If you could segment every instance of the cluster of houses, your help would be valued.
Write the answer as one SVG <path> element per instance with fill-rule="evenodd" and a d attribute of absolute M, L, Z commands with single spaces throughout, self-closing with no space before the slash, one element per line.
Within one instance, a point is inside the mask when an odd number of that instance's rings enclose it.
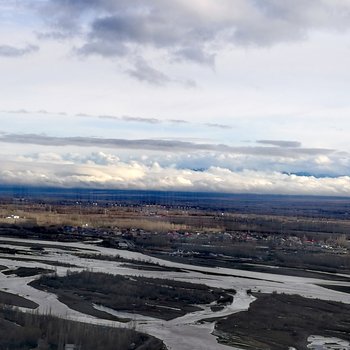
<path fill-rule="evenodd" d="M 12 215 L 8 216 L 4 219 L 8 220 L 12 220 L 13 221 L 21 219 L 20 218 L 20 216 L 16 215 Z"/>
<path fill-rule="evenodd" d="M 178 231 L 174 230 L 162 233 L 134 228 L 122 228 L 115 227 L 110 229 L 97 228 L 87 224 L 79 226 L 65 225 L 58 230 L 65 235 L 79 236 L 83 236 L 95 239 L 100 239 L 107 245 L 121 249 L 135 249 L 134 242 L 138 240 L 150 240 L 155 237 L 160 237 L 169 243 L 174 242 L 201 244 L 210 244 L 217 245 L 235 243 L 233 244 L 245 243 L 249 243 L 271 247 L 278 249 L 286 249 L 303 250 L 313 252 L 331 252 L 337 254 L 346 254 L 350 245 L 350 241 L 347 241 L 345 236 L 340 240 L 338 235 L 334 234 L 334 238 L 329 237 L 325 240 L 323 236 L 319 236 L 313 235 L 313 238 L 297 235 L 292 235 L 285 233 L 272 233 L 248 231 L 213 232 L 193 231 Z M 15 222 L 21 219 L 19 215 L 12 214 L 4 218 L 7 220 Z"/>

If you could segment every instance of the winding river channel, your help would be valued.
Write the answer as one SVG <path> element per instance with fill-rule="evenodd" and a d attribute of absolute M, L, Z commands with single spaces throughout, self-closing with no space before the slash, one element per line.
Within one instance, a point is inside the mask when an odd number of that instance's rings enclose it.
<path fill-rule="evenodd" d="M 247 309 L 255 297 L 247 294 L 247 290 L 270 293 L 274 291 L 300 295 L 305 297 L 344 302 L 350 304 L 350 294 L 343 293 L 321 287 L 317 284 L 350 286 L 350 275 L 341 275 L 349 278 L 349 282 L 291 276 L 240 270 L 236 269 L 203 267 L 172 262 L 151 257 L 140 253 L 101 247 L 91 243 L 68 243 L 10 238 L 1 238 L 1 247 L 16 248 L 29 254 L 1 255 L 0 264 L 12 269 L 23 266 L 30 267 L 53 268 L 49 261 L 69 264 L 79 266 L 70 268 L 61 266 L 54 267 L 58 274 L 64 276 L 68 270 L 79 271 L 86 269 L 95 272 L 102 272 L 114 274 L 174 279 L 174 280 L 199 283 L 212 287 L 236 290 L 232 304 L 225 306 L 223 310 L 213 312 L 209 306 L 203 306 L 201 311 L 194 312 L 172 320 L 166 321 L 140 315 L 123 313 L 96 305 L 98 309 L 133 320 L 128 324 L 96 318 L 71 309 L 59 301 L 54 294 L 38 290 L 27 284 L 39 276 L 19 277 L 0 273 L 0 290 L 20 295 L 37 303 L 39 313 L 50 313 L 68 319 L 99 324 L 122 327 L 134 327 L 139 330 L 162 339 L 169 350 L 189 350 L 236 349 L 231 347 L 217 343 L 217 339 L 212 333 L 214 329 L 214 323 L 204 323 L 199 321 L 206 318 L 224 316 Z M 164 266 L 179 268 L 184 271 L 154 271 L 135 269 L 130 264 L 126 267 L 120 262 L 92 259 L 79 257 L 75 253 L 102 254 L 112 256 L 118 255 L 124 258 L 157 263 Z M 34 252 L 27 246 L 21 246 L 21 243 L 41 244 L 45 249 L 45 254 Z M 27 261 L 33 259 L 40 261 Z"/>

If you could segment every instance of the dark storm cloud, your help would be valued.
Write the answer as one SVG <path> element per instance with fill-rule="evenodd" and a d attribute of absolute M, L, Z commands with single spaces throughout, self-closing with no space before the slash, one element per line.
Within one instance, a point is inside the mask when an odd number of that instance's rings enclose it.
<path fill-rule="evenodd" d="M 20 57 L 29 54 L 39 51 L 39 47 L 35 45 L 28 45 L 24 47 L 20 48 L 21 47 L 16 47 L 9 45 L 0 45 L 0 57 Z"/>
<path fill-rule="evenodd" d="M 107 42 L 100 40 L 96 41 L 88 42 L 81 47 L 75 49 L 75 52 L 82 56 L 95 55 L 100 55 L 105 57 L 125 56 L 128 52 L 127 47 L 122 43 L 111 42 Z"/>
<path fill-rule="evenodd" d="M 144 60 L 139 58 L 136 62 L 134 68 L 127 70 L 126 73 L 140 81 L 149 83 L 154 85 L 158 85 L 160 86 L 170 82 L 171 80 L 168 76 L 163 73 L 152 67 Z"/>
<path fill-rule="evenodd" d="M 169 122 L 176 124 L 188 124 L 189 122 L 185 120 L 179 119 L 170 119 Z"/>
<path fill-rule="evenodd" d="M 162 123 L 162 120 L 154 118 L 144 118 L 140 117 L 122 116 L 122 117 L 107 115 L 102 115 L 97 117 L 100 119 L 106 119 L 122 121 L 131 122 L 136 122 L 152 124 L 158 124 Z"/>
<path fill-rule="evenodd" d="M 215 54 L 205 52 L 203 48 L 192 46 L 194 47 L 184 47 L 174 51 L 173 54 L 175 58 L 176 59 L 180 61 L 192 61 L 196 63 L 206 64 L 212 67 L 215 63 Z"/>
<path fill-rule="evenodd" d="M 77 36 L 83 41 L 81 45 L 72 49 L 75 53 L 82 56 L 96 55 L 115 60 L 127 60 L 130 68 L 124 69 L 125 73 L 137 80 L 160 86 L 170 83 L 179 83 L 187 87 L 196 87 L 196 82 L 190 79 L 185 81 L 172 78 L 145 59 L 135 61 L 135 57 L 146 57 L 150 49 L 162 55 L 167 63 L 190 62 L 215 67 L 215 59 L 222 49 L 234 46 L 244 46 L 268 47 L 276 44 L 306 39 L 311 31 L 345 30 L 350 27 L 350 1 L 320 0 L 212 0 L 192 1 L 175 0 L 169 1 L 155 0 L 48 0 L 37 6 L 41 15 L 48 25 L 47 31 L 39 34 L 39 38 L 62 39 Z"/>
<path fill-rule="evenodd" d="M 133 117 L 130 116 L 124 116 L 123 115 L 122 120 L 130 122 L 140 122 L 152 124 L 158 124 L 163 122 L 160 119 L 152 118 Z"/>
<path fill-rule="evenodd" d="M 350 18 L 350 3 L 346 1 L 322 0 L 225 0 L 215 1 L 205 0 L 192 3 L 176 0 L 170 2 L 161 0 L 130 1 L 122 0 L 48 0 L 42 8 L 41 12 L 57 33 L 57 29 L 71 34 L 84 32 L 86 43 L 79 49 L 82 54 L 99 54 L 103 56 L 115 56 L 124 55 L 131 44 L 139 47 L 150 46 L 167 50 L 174 58 L 212 64 L 214 60 L 214 54 L 206 48 L 213 43 L 223 46 L 229 44 L 246 46 L 247 45 L 268 46 L 283 42 L 305 39 L 311 30 L 341 30 L 349 28 Z"/>
<path fill-rule="evenodd" d="M 260 156 L 271 156 L 295 158 L 305 155 L 323 155 L 333 153 L 335 150 L 312 148 L 296 148 L 274 147 L 235 147 L 223 144 L 209 144 L 170 140 L 142 139 L 137 140 L 119 139 L 96 138 L 88 137 L 54 137 L 36 134 L 4 134 L 0 136 L 0 142 L 7 143 L 26 144 L 30 144 L 46 146 L 68 146 L 91 147 L 98 147 L 116 149 L 145 150 L 175 152 L 208 151 L 223 153 L 246 154 Z"/>
<path fill-rule="evenodd" d="M 224 124 L 214 123 L 207 123 L 203 125 L 213 128 L 226 129 L 232 129 L 232 126 Z"/>
<path fill-rule="evenodd" d="M 133 116 L 123 115 L 124 116 L 110 115 L 93 115 L 85 113 L 78 113 L 73 116 L 80 118 L 100 119 L 105 120 L 117 121 L 136 123 L 157 124 L 161 124 L 168 123 L 181 125 L 182 124 L 192 124 L 196 126 L 225 129 L 232 129 L 232 126 L 224 124 L 214 123 L 194 123 L 190 121 L 182 119 L 167 119 L 153 118 Z M 53 112 L 44 110 L 40 110 L 34 111 L 23 109 L 19 109 L 17 110 L 4 110 L 0 111 L 0 113 L 12 114 L 27 115 L 37 115 L 37 114 L 58 116 L 69 116 L 69 114 L 65 112 Z"/>
<path fill-rule="evenodd" d="M 280 147 L 295 148 L 301 147 L 301 143 L 297 141 L 293 141 L 277 140 L 258 140 L 257 143 L 267 145 L 271 145 Z"/>

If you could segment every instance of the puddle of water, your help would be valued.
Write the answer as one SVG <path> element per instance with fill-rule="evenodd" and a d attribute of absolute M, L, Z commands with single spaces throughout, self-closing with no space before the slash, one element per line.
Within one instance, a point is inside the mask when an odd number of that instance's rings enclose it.
<path fill-rule="evenodd" d="M 315 350 L 350 350 L 350 343 L 347 341 L 337 338 L 313 335 L 308 338 L 308 342 L 310 343 L 307 347 L 308 349 Z"/>

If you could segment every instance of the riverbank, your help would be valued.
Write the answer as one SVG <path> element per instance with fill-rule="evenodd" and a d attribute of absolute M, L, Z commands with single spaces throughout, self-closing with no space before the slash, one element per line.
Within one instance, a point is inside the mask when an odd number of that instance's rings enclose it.
<path fill-rule="evenodd" d="M 254 350 L 258 349 L 265 350 L 274 350 L 287 349 L 292 347 L 301 350 L 307 350 L 308 338 L 312 335 L 320 335 L 328 337 L 336 337 L 350 341 L 350 305 L 329 301 L 324 301 L 316 299 L 307 299 L 300 296 L 272 293 L 274 294 L 256 294 L 257 300 L 252 303 L 247 311 L 242 312 L 231 315 L 226 318 L 217 321 L 214 334 L 217 335 L 220 342 L 245 349 Z"/>

